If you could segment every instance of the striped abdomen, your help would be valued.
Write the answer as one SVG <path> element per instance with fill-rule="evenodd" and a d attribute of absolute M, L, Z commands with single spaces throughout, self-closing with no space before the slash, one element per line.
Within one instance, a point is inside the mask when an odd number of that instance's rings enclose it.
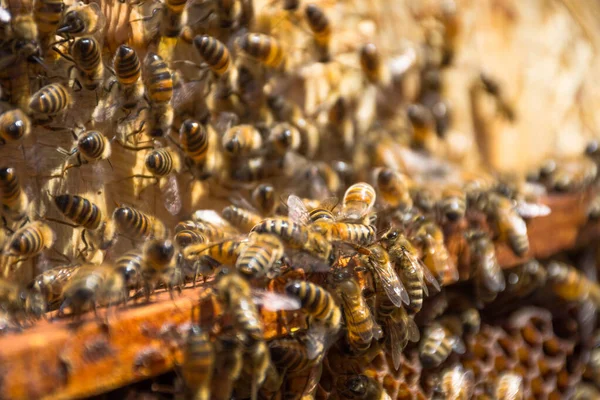
<path fill-rule="evenodd" d="M 2 205 L 10 209 L 15 207 L 12 206 L 17 206 L 21 200 L 21 198 L 24 193 L 15 169 L 15 168 L 9 167 L 0 169 L 0 201 Z"/>
<path fill-rule="evenodd" d="M 373 187 L 367 183 L 363 182 L 360 182 L 349 187 L 345 192 L 342 203 L 342 213 L 345 218 L 356 220 L 361 218 L 367 214 L 372 208 L 376 199 L 376 193 Z"/>
<path fill-rule="evenodd" d="M 307 345 L 295 339 L 282 338 L 271 341 L 268 345 L 271 355 L 271 360 L 278 369 L 286 371 L 288 373 L 292 373 L 304 370 L 312 364 L 307 352 Z"/>
<path fill-rule="evenodd" d="M 250 56 L 255 58 L 268 67 L 277 68 L 284 62 L 284 51 L 279 41 L 269 35 L 257 33 L 247 33 L 239 39 L 239 45 L 242 50 Z"/>
<path fill-rule="evenodd" d="M 208 35 L 203 35 L 201 36 L 197 36 L 194 40 L 194 44 L 198 52 L 214 73 L 218 75 L 222 75 L 228 70 L 231 63 L 231 57 L 229 52 L 224 44 L 218 40 Z"/>
<path fill-rule="evenodd" d="M 77 38 L 72 46 L 71 54 L 77 66 L 77 68 L 86 73 L 92 75 L 101 65 L 101 54 L 98 42 L 92 37 Z"/>
<path fill-rule="evenodd" d="M 57 207 L 61 212 L 65 216 L 75 223 L 82 226 L 87 229 L 94 230 L 98 228 L 103 220 L 103 215 L 99 208 L 92 202 L 80 196 L 64 194 L 55 197 L 54 200 Z"/>
<path fill-rule="evenodd" d="M 202 330 L 199 326 L 194 325 L 190 330 L 187 338 L 184 353 L 184 360 L 181 367 L 182 373 L 186 386 L 194 393 L 193 398 L 196 399 L 208 400 L 210 397 L 210 384 L 212 377 L 215 356 L 213 346 L 207 333 Z"/>
<path fill-rule="evenodd" d="M 104 135 L 98 131 L 88 131 L 78 139 L 77 146 L 78 150 L 85 159 L 89 161 L 94 161 L 107 158 L 110 154 L 110 144 Z"/>
<path fill-rule="evenodd" d="M 425 330 L 419 349 L 421 362 L 425 368 L 437 367 L 447 359 L 453 348 L 453 344 L 450 338 L 452 334 L 447 328 L 437 323 L 436 323 Z"/>
<path fill-rule="evenodd" d="M 29 103 L 29 107 L 34 113 L 48 115 L 48 116 L 55 115 L 65 110 L 70 103 L 71 97 L 67 89 L 62 85 L 58 83 L 53 83 L 45 86 L 35 93 L 32 96 Z"/>
<path fill-rule="evenodd" d="M 270 233 L 276 235 L 290 247 L 299 249 L 304 247 L 308 240 L 308 230 L 303 226 L 286 218 L 269 219 L 264 220 L 252 229 L 253 232 L 266 233 Z"/>
<path fill-rule="evenodd" d="M 169 174 L 173 171 L 174 165 L 174 161 L 170 151 L 165 148 L 160 148 L 151 152 L 146 156 L 145 163 L 146 167 L 152 175 L 159 177 L 165 176 Z"/>
<path fill-rule="evenodd" d="M 131 85 L 137 82 L 141 75 L 141 63 L 137 54 L 132 48 L 126 45 L 121 45 L 117 50 L 113 63 L 115 74 L 120 84 L 125 85 Z"/>
<path fill-rule="evenodd" d="M 301 281 L 292 281 L 286 285 L 285 290 L 288 295 L 296 297 L 300 300 L 303 309 L 316 321 L 322 322 L 331 327 L 338 327 L 341 319 L 341 315 L 340 310 L 330 293 L 323 288 L 313 283 Z"/>
<path fill-rule="evenodd" d="M 185 120 L 180 129 L 180 139 L 181 145 L 185 153 L 194 163 L 199 164 L 203 163 L 207 157 L 209 146 L 208 133 L 204 126 L 198 122 L 193 120 Z"/>
<path fill-rule="evenodd" d="M 64 6 L 63 0 L 36 0 L 34 3 L 34 9 L 33 13 L 35 22 L 39 33 L 44 34 L 53 34 L 56 30 L 61 19 Z"/>
<path fill-rule="evenodd" d="M 151 103 L 162 104 L 170 102 L 173 95 L 173 81 L 170 69 L 161 57 L 154 53 L 149 53 L 145 60 L 144 67 L 145 69 L 143 78 L 146 89 L 146 91 Z"/>
<path fill-rule="evenodd" d="M 270 271 L 274 263 L 282 257 L 284 252 L 283 245 L 278 237 L 270 234 L 253 234 L 252 240 L 252 244 L 245 248 L 241 253 L 237 260 L 236 265 L 237 270 L 243 275 L 249 278 L 256 278 L 261 277 Z"/>
<path fill-rule="evenodd" d="M 154 223 L 153 218 L 142 212 L 130 207 L 120 207 L 114 210 L 113 217 L 116 223 L 119 233 L 132 237 L 134 239 L 140 239 L 147 238 L 153 235 L 154 231 L 153 227 Z M 160 223 L 157 220 L 156 223 Z"/>
<path fill-rule="evenodd" d="M 262 217 L 255 213 L 251 211 L 232 205 L 231 205 L 224 208 L 221 214 L 223 218 L 229 222 L 233 226 L 247 232 L 251 230 L 256 226 L 262 221 Z"/>
<path fill-rule="evenodd" d="M 136 287 L 139 283 L 139 278 L 142 267 L 142 263 L 143 257 L 142 253 L 138 250 L 130 250 L 117 259 L 115 263 L 115 268 L 124 278 L 125 283 L 128 288 Z"/>

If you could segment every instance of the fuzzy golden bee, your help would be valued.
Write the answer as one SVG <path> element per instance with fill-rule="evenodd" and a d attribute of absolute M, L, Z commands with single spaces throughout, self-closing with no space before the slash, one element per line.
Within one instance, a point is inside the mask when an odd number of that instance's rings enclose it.
<path fill-rule="evenodd" d="M 21 140 L 29 135 L 31 131 L 31 120 L 21 109 L 13 109 L 0 114 L 0 143 L 8 143 Z"/>

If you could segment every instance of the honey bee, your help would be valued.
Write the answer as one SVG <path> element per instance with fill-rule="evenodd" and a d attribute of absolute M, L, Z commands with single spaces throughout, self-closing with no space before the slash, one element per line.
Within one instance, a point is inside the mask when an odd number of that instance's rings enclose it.
<path fill-rule="evenodd" d="M 34 221 L 17 230 L 12 236 L 7 246 L 7 250 L 10 255 L 20 257 L 15 263 L 19 262 L 25 259 L 33 257 L 39 254 L 45 249 L 52 247 L 55 240 L 55 235 L 51 228 L 46 224 L 40 221 Z"/>
<path fill-rule="evenodd" d="M 33 317 L 38 319 L 46 312 L 45 304 L 39 292 L 32 291 L 28 291 L 15 283 L 4 279 L 0 279 L 0 307 L 14 323 L 20 326 L 20 321 L 24 318 Z"/>
<path fill-rule="evenodd" d="M 185 154 L 194 164 L 203 165 L 206 161 L 210 147 L 208 133 L 205 127 L 195 120 L 188 119 L 183 122 L 180 129 L 180 142 Z"/>
<path fill-rule="evenodd" d="M 201 233 L 197 231 L 193 230 L 181 230 L 175 234 L 174 238 L 174 242 L 176 243 L 178 247 L 182 249 L 190 245 L 194 244 L 198 244 L 207 243 L 208 239 Z"/>
<path fill-rule="evenodd" d="M 282 338 L 270 341 L 268 345 L 273 363 L 277 368 L 286 372 L 286 374 L 293 374 L 304 371 L 314 365 L 315 360 L 309 358 L 306 344 L 299 338 Z"/>
<path fill-rule="evenodd" d="M 500 240 L 507 242 L 510 246 L 515 255 L 523 257 L 529 250 L 529 242 L 527 234 L 527 227 L 522 217 L 517 212 L 512 201 L 510 199 L 494 194 L 490 194 L 488 200 L 488 215 L 492 218 L 498 232 Z"/>
<path fill-rule="evenodd" d="M 569 265 L 557 261 L 553 261 L 548 264 L 547 269 L 548 283 L 550 283 L 552 290 L 558 297 L 566 301 L 573 302 L 582 302 L 589 299 L 596 306 L 600 304 L 600 286 L 596 283 L 588 278 L 579 270 Z"/>
<path fill-rule="evenodd" d="M 46 271 L 37 276 L 29 283 L 28 288 L 32 291 L 40 293 L 45 302 L 47 309 L 53 309 L 57 307 L 62 300 L 63 289 L 67 283 L 79 268 L 76 266 L 60 266 Z"/>
<path fill-rule="evenodd" d="M 268 94 L 267 99 L 267 104 L 276 120 L 280 122 L 287 122 L 296 128 L 300 134 L 300 145 L 297 153 L 308 158 L 313 158 L 318 150 L 320 139 L 320 134 L 318 129 L 304 114 L 301 108 L 296 104 L 288 100 L 283 95 Z"/>
<path fill-rule="evenodd" d="M 27 115 L 20 109 L 14 109 L 3 112 L 0 116 L 0 144 L 15 142 L 27 137 L 31 131 L 31 121 Z"/>
<path fill-rule="evenodd" d="M 265 233 L 270 233 L 277 236 L 289 247 L 295 249 L 302 250 L 321 260 L 325 261 L 329 263 L 333 262 L 334 254 L 332 246 L 330 242 L 326 237 L 302 224 L 287 218 L 267 218 L 252 228 L 252 232 Z"/>
<path fill-rule="evenodd" d="M 435 136 L 434 125 L 434 119 L 430 110 L 424 106 L 419 104 L 412 104 L 407 109 L 407 115 L 412 127 L 413 133 L 412 141 L 416 147 L 420 148 L 427 147 L 428 142 Z"/>
<path fill-rule="evenodd" d="M 442 191 L 441 198 L 438 202 L 438 208 L 442 214 L 448 221 L 453 222 L 457 221 L 465 216 L 467 202 L 466 195 L 459 187 L 449 186 Z"/>
<path fill-rule="evenodd" d="M 496 256 L 494 244 L 484 232 L 473 231 L 466 234 L 470 246 L 471 270 L 473 275 L 476 293 L 478 298 L 484 302 L 490 302 L 496 298 L 497 294 L 505 289 L 506 285 L 505 278 Z"/>
<path fill-rule="evenodd" d="M 391 400 L 390 396 L 386 392 L 381 384 L 373 378 L 365 375 L 352 375 L 337 380 L 337 392 L 341 399 L 356 400 Z"/>
<path fill-rule="evenodd" d="M 168 148 L 160 148 L 149 152 L 145 159 L 145 166 L 154 178 L 158 179 L 174 173 L 178 173 L 181 168 L 181 162 L 178 154 Z"/>
<path fill-rule="evenodd" d="M 74 63 L 77 77 L 74 82 L 88 90 L 95 90 L 103 80 L 104 72 L 104 65 L 102 62 L 100 44 L 92 37 L 82 37 L 75 40 L 71 47 L 71 56 Z"/>
<path fill-rule="evenodd" d="M 58 315 L 63 316 L 66 309 L 70 309 L 72 315 L 78 317 L 90 308 L 91 308 L 97 316 L 97 307 L 100 303 L 110 305 L 117 304 L 126 301 L 128 294 L 122 276 L 116 272 L 112 266 L 104 265 L 90 265 L 80 266 L 64 287 L 63 292 L 63 301 L 59 309 Z"/>
<path fill-rule="evenodd" d="M 243 351 L 242 344 L 238 338 L 232 334 L 225 335 L 220 334 L 215 344 L 215 359 L 214 374 L 211 386 L 211 397 L 217 400 L 230 400 L 233 389 L 233 385 L 241 373 L 243 362 Z"/>
<path fill-rule="evenodd" d="M 204 256 L 208 256 L 223 265 L 235 265 L 240 254 L 248 242 L 237 239 L 227 239 L 219 242 L 207 244 L 198 244 L 190 245 L 183 250 L 184 258 L 190 260 L 198 260 Z"/>
<path fill-rule="evenodd" d="M 379 196 L 389 207 L 396 208 L 403 210 L 407 210 L 411 209 L 413 205 L 413 201 L 410 195 L 410 189 L 411 183 L 408 177 L 401 173 L 388 168 L 378 168 L 375 172 L 376 185 Z"/>
<path fill-rule="evenodd" d="M 395 272 L 388 252 L 380 244 L 374 244 L 365 249 L 367 253 L 360 256 L 362 263 L 372 274 L 377 286 L 381 286 L 387 297 L 396 307 L 402 307 L 403 304 L 410 305 L 410 299 L 407 291 Z"/>
<path fill-rule="evenodd" d="M 414 237 L 415 241 L 423 247 L 423 261 L 426 266 L 434 275 L 441 284 L 446 285 L 455 282 L 459 279 L 459 273 L 445 245 L 443 232 L 439 226 L 432 221 L 420 217 L 416 224 L 416 231 Z"/>
<path fill-rule="evenodd" d="M 214 74 L 218 76 L 222 76 L 229 70 L 231 63 L 231 57 L 228 49 L 222 42 L 208 35 L 201 35 L 194 38 L 194 45 L 200 55 Z"/>
<path fill-rule="evenodd" d="M 329 46 L 331 38 L 331 31 L 332 33 L 331 25 L 329 20 L 321 8 L 314 4 L 308 4 L 305 8 L 305 14 L 308 25 L 313 34 L 314 39 L 317 49 L 320 53 L 320 57 L 319 61 L 326 62 L 330 60 L 329 50 Z"/>
<path fill-rule="evenodd" d="M 113 61 L 113 66 L 115 78 L 111 79 L 104 90 L 110 94 L 115 86 L 119 88 L 114 97 L 108 97 L 107 101 L 113 103 L 99 106 L 105 114 L 105 118 L 112 117 L 112 111 L 119 107 L 127 112 L 131 112 L 142 101 L 144 94 L 144 85 L 140 78 L 142 68 L 140 60 L 135 50 L 125 44 L 119 46 L 115 54 Z M 96 121 L 100 120 L 100 117 L 95 117 Z"/>
<path fill-rule="evenodd" d="M 524 298 L 545 285 L 547 278 L 547 273 L 545 268 L 536 260 L 531 260 L 517 267 L 510 269 L 506 278 L 506 284 L 505 295 L 518 298 Z"/>
<path fill-rule="evenodd" d="M 84 164 L 106 160 L 110 163 L 109 157 L 110 157 L 112 150 L 110 141 L 100 131 L 86 131 L 78 137 L 74 134 L 76 142 L 74 147 L 69 151 L 58 149 L 61 153 L 68 157 L 77 156 L 77 164 L 70 164 L 64 167 L 63 174 L 70 168 L 78 167 Z"/>
<path fill-rule="evenodd" d="M 248 245 L 244 247 L 236 261 L 236 269 L 244 276 L 251 279 L 260 278 L 266 275 L 269 276 L 272 274 L 272 268 L 275 262 L 282 258 L 284 254 L 284 248 L 280 239 L 276 235 L 268 234 L 253 233 L 249 235 L 249 241 Z"/>
<path fill-rule="evenodd" d="M 381 57 L 377 48 L 373 43 L 369 43 L 362 46 L 359 52 L 360 62 L 361 68 L 363 73 L 369 82 L 375 84 L 379 83 L 383 80 L 384 68 L 382 64 Z"/>
<path fill-rule="evenodd" d="M 61 19 L 56 33 L 76 37 L 91 35 L 101 31 L 104 27 L 106 19 L 100 8 L 100 4 L 94 3 L 87 4 L 81 3 L 75 3 L 67 9 Z"/>
<path fill-rule="evenodd" d="M 230 272 L 226 269 L 222 269 L 215 288 L 219 300 L 234 322 L 234 326 L 245 336 L 243 343 L 245 352 L 247 356 L 247 364 L 249 372 L 252 377 L 251 392 L 251 398 L 256 400 L 258 390 L 265 380 L 271 362 L 268 348 L 263 338 L 263 327 L 255 304 L 252 298 L 251 288 L 245 279 L 234 272 Z"/>
<path fill-rule="evenodd" d="M 252 230 L 256 226 L 263 220 L 261 216 L 257 214 L 252 211 L 241 208 L 234 205 L 231 205 L 224 208 L 221 214 L 222 214 L 223 218 L 233 225 L 235 227 L 243 231 L 248 232 Z"/>
<path fill-rule="evenodd" d="M 52 40 L 60 22 L 64 8 L 64 4 L 62 0 L 34 0 L 33 16 L 35 21 L 42 46 L 42 49 L 47 50 Z"/>
<path fill-rule="evenodd" d="M 13 221 L 18 221 L 22 219 L 26 216 L 29 203 L 28 197 L 22 187 L 15 168 L 11 167 L 6 167 L 4 168 L 0 168 L 0 197 L 1 213 L 3 217 Z"/>
<path fill-rule="evenodd" d="M 237 230 L 217 212 L 213 210 L 196 210 L 192 215 L 192 220 L 209 226 L 203 229 L 198 227 L 196 228 L 207 234 L 211 239 L 240 234 Z M 215 229 L 207 229 L 212 227 Z"/>
<path fill-rule="evenodd" d="M 376 193 L 374 188 L 366 182 L 361 182 L 353 185 L 348 188 L 345 193 L 342 202 L 342 209 L 341 214 L 345 220 L 358 221 L 365 217 L 372 209 L 376 200 Z"/>
<path fill-rule="evenodd" d="M 296 151 L 300 148 L 301 142 L 301 135 L 297 128 L 286 122 L 275 125 L 271 130 L 270 135 L 268 140 L 275 154 L 282 157 L 288 152 Z"/>
<path fill-rule="evenodd" d="M 346 323 L 346 327 L 348 332 L 347 337 L 350 347 L 357 353 L 361 353 L 367 350 L 370 346 L 373 339 L 377 340 L 383 335 L 380 326 L 376 323 L 362 294 L 362 291 L 357 282 L 351 277 L 349 273 L 343 270 L 339 270 L 334 274 L 333 278 L 338 296 L 342 301 L 342 308 Z"/>
<path fill-rule="evenodd" d="M 336 303 L 332 295 L 323 288 L 310 282 L 298 281 L 289 281 L 285 287 L 285 294 L 300 301 L 301 307 L 309 316 L 309 330 L 307 334 L 310 339 L 307 342 L 307 351 L 311 360 L 322 356 L 331 343 L 333 338 L 340 328 L 342 316 L 340 308 Z"/>
<path fill-rule="evenodd" d="M 167 276 L 172 273 L 175 268 L 175 247 L 170 240 L 155 239 L 146 243 L 143 250 L 143 259 L 140 272 L 143 281 L 146 300 L 148 302 L 151 293 L 161 281 L 164 281 Z"/>
<path fill-rule="evenodd" d="M 281 68 L 285 63 L 285 53 L 282 46 L 278 40 L 268 35 L 259 33 L 247 33 L 237 39 L 236 40 L 236 46 L 247 55 L 255 59 L 264 65 L 264 66 L 276 69 Z"/>
<path fill-rule="evenodd" d="M 460 400 L 467 400 L 472 398 L 475 383 L 474 380 L 474 375 L 472 370 L 466 370 L 466 372 L 460 363 L 451 368 L 446 369 L 442 374 L 442 376 L 440 384 L 442 393 L 445 399 Z"/>
<path fill-rule="evenodd" d="M 131 250 L 125 253 L 116 259 L 114 267 L 117 273 L 118 273 L 123 277 L 126 289 L 139 289 L 142 283 L 141 278 L 142 265 L 144 258 L 143 251 L 137 250 Z"/>
<path fill-rule="evenodd" d="M 71 95 L 67 89 L 62 84 L 56 83 L 52 83 L 43 87 L 32 95 L 29 101 L 28 109 L 33 113 L 35 117 L 42 117 L 39 119 L 48 119 L 57 115 L 63 112 L 71 105 L 72 101 Z"/>
<path fill-rule="evenodd" d="M 399 277 L 408 288 L 410 302 L 407 307 L 410 312 L 417 313 L 421 309 L 423 302 L 423 295 L 430 295 L 426 284 L 431 284 L 438 293 L 441 289 L 439 283 L 420 259 L 415 256 L 415 250 L 406 237 L 397 230 L 391 230 L 382 237 L 381 243 L 388 252 L 392 261 L 395 263 Z"/>
<path fill-rule="evenodd" d="M 498 379 L 495 392 L 495 397 L 499 400 L 521 400 L 524 398 L 523 379 L 520 375 L 515 373 L 507 372 L 501 375 Z"/>
<path fill-rule="evenodd" d="M 158 54 L 149 52 L 144 61 L 144 70 L 142 75 L 142 79 L 146 88 L 146 94 L 150 104 L 149 118 L 148 122 L 150 126 L 149 131 L 150 136 L 155 137 L 163 137 L 170 130 L 174 117 L 174 110 L 170 103 L 173 96 L 173 80 L 171 72 L 166 63 Z"/>
<path fill-rule="evenodd" d="M 221 240 L 227 237 L 235 236 L 240 233 L 228 224 L 223 226 L 213 224 L 203 221 L 197 221 L 189 220 L 187 221 L 183 221 L 177 224 L 174 231 L 177 233 L 183 230 L 192 230 L 205 236 L 210 241 L 214 241 Z"/>
<path fill-rule="evenodd" d="M 198 325 L 192 325 L 188 333 L 184 349 L 184 359 L 181 368 L 184 381 L 193 398 L 200 400 L 206 400 L 210 398 L 210 389 L 215 361 L 215 352 L 207 332 L 203 331 Z"/>
<path fill-rule="evenodd" d="M 259 131 L 251 125 L 238 125 L 232 127 L 225 132 L 222 139 L 222 146 L 225 152 L 232 157 L 247 156 L 259 150 L 262 146 L 262 138 Z"/>
<path fill-rule="evenodd" d="M 88 245 L 86 238 L 86 231 L 90 233 L 95 241 L 98 242 L 98 247 L 102 250 L 109 248 L 114 242 L 116 238 L 115 228 L 112 222 L 107 219 L 97 205 L 83 197 L 76 195 L 63 194 L 54 197 L 54 202 L 59 211 L 67 218 L 74 223 L 73 227 L 84 227 L 81 237 L 85 247 L 81 252 L 86 252 Z M 56 222 L 65 223 L 56 220 L 48 219 Z"/>
<path fill-rule="evenodd" d="M 131 207 L 126 207 L 122 206 L 115 209 L 113 213 L 113 219 L 116 223 L 117 231 L 121 234 L 126 236 L 134 240 L 141 240 L 153 237 L 156 238 L 161 238 L 165 236 L 166 228 L 162 222 L 156 218 Z"/>
<path fill-rule="evenodd" d="M 251 199 L 255 207 L 260 211 L 261 215 L 268 215 L 272 213 L 275 207 L 276 199 L 276 192 L 274 187 L 270 184 L 260 184 L 252 191 L 251 195 Z"/>
<path fill-rule="evenodd" d="M 441 365 L 449 356 L 453 352 L 460 354 L 464 353 L 466 349 L 461 337 L 463 332 L 462 322 L 458 316 L 452 315 L 444 317 L 439 321 L 434 322 L 425 328 L 419 347 L 419 355 L 422 363 L 425 368 L 432 368 Z"/>

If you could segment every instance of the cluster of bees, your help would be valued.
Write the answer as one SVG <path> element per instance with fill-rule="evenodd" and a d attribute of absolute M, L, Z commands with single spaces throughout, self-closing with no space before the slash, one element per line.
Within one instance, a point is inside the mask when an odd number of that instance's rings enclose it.
<path fill-rule="evenodd" d="M 292 0 L 277 2 L 256 13 L 251 0 L 166 0 L 162 3 L 131 3 L 128 7 L 151 8 L 150 15 L 142 18 L 149 48 L 121 44 L 112 54 L 103 44 L 105 17 L 97 3 L 64 4 L 62 0 L 35 0 L 30 8 L 10 3 L 0 10 L 0 138 L 5 145 L 19 145 L 36 131 L 71 131 L 75 140 L 72 150 L 58 149 L 67 161 L 53 179 L 68 179 L 71 169 L 111 160 L 115 145 L 135 155 L 144 151 L 144 171 L 127 178 L 150 180 L 167 192 L 166 211 L 182 220 L 173 227 L 152 213 L 130 205 L 117 204 L 112 214 L 86 196 L 68 192 L 48 193 L 48 199 L 63 218 L 36 214 L 16 167 L 0 165 L 0 200 L 3 225 L 0 236 L 9 275 L 0 281 L 0 305 L 10 326 L 26 327 L 49 312 L 77 317 L 100 306 L 115 307 L 143 297 L 148 302 L 156 290 L 178 291 L 201 282 L 224 310 L 218 321 L 206 327 L 196 320 L 186 336 L 182 375 L 186 388 L 196 399 L 272 397 L 281 390 L 285 398 L 314 397 L 323 359 L 332 346 L 363 360 L 382 350 L 388 353 L 398 371 L 405 347 L 417 342 L 423 368 L 440 368 L 451 354 L 465 352 L 462 335 L 479 330 L 479 309 L 494 301 L 507 287 L 520 295 L 540 281 L 523 279 L 517 290 L 506 280 L 495 255 L 495 242 L 505 242 L 516 256 L 526 257 L 530 249 L 525 219 L 547 215 L 551 211 L 537 200 L 546 191 L 581 191 L 597 178 L 598 149 L 593 144 L 576 160 L 550 161 L 524 179 L 463 170 L 437 156 L 452 118 L 442 95 L 442 70 L 452 63 L 454 40 L 451 14 L 438 15 L 438 24 L 426 36 L 422 60 L 413 63 L 422 84 L 414 99 L 405 98 L 400 88 L 408 70 L 396 71 L 373 42 L 359 45 L 356 65 L 346 66 L 332 49 L 333 27 L 322 7 Z M 300 70 L 315 65 L 343 70 L 358 77 L 366 96 L 333 92 L 309 114 L 290 93 Z M 25 261 L 54 252 L 56 223 L 80 230 L 82 245 L 67 265 L 49 268 L 23 286 L 9 278 Z M 469 280 L 474 296 L 469 306 L 449 312 L 420 328 L 415 321 L 426 297 L 459 280 Z M 222 191 L 231 203 L 220 212 L 202 208 L 186 215 L 174 182 L 183 177 L 206 184 L 210 191 Z M 558 295 L 568 300 L 597 299 L 597 285 L 567 265 L 555 264 L 548 277 Z M 307 329 L 266 342 L 259 312 L 261 307 L 277 310 L 301 310 L 307 317 Z M 338 379 L 337 396 L 350 399 L 379 399 L 387 396 L 380 382 L 362 373 Z M 438 391 L 448 398 L 469 398 L 464 388 L 472 373 L 458 366 L 442 373 Z M 74 108 L 79 91 L 97 98 L 92 114 L 79 130 L 58 126 Z M 499 112 L 511 121 L 518 117 L 492 78 L 482 74 L 474 78 L 474 86 L 496 99 Z M 281 24 L 297 30 L 308 39 L 307 49 L 296 59 L 284 41 Z M 498 389 L 501 398 L 518 398 L 518 379 L 508 376 Z M 48 71 L 67 71 L 66 76 L 51 77 Z M 591 217 L 600 217 L 600 206 L 589 211 Z M 101 264 L 91 260 L 98 251 L 103 255 Z M 133 248 L 114 254 L 118 244 Z M 458 250 L 449 252 L 450 237 Z M 191 56 L 177 60 L 180 51 Z"/>

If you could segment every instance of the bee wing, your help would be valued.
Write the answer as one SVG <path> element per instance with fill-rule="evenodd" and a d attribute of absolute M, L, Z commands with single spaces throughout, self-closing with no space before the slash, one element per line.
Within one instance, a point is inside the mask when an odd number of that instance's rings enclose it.
<path fill-rule="evenodd" d="M 0 8 L 0 22 L 3 23 L 8 23 L 10 22 L 12 17 L 11 16 L 10 12 L 6 9 L 2 8 Z"/>
<path fill-rule="evenodd" d="M 503 291 L 506 285 L 504 275 L 496 257 L 495 250 L 494 252 L 493 248 L 489 251 L 485 252 L 478 273 L 480 274 L 487 289 L 496 293 Z"/>
<path fill-rule="evenodd" d="M 405 339 L 404 342 L 402 336 L 401 328 L 400 324 L 395 322 L 388 318 L 386 322 L 387 327 L 386 331 L 387 335 L 387 339 L 386 342 L 388 346 L 388 350 L 391 354 L 394 368 L 397 371 L 400 367 L 402 359 L 402 352 L 406 343 Z"/>
<path fill-rule="evenodd" d="M 519 201 L 516 206 L 516 210 L 519 215 L 524 218 L 533 218 L 546 216 L 551 213 L 551 209 L 547 205 L 539 203 L 534 203 L 523 201 Z"/>
<path fill-rule="evenodd" d="M 319 360 L 335 341 L 338 335 L 321 324 L 311 324 L 310 328 L 308 329 L 306 339 L 307 353 L 309 360 Z"/>
<path fill-rule="evenodd" d="M 292 194 L 288 196 L 287 203 L 289 215 L 289 218 L 293 221 L 302 225 L 307 225 L 310 221 L 310 216 L 308 211 L 302 200 L 297 196 Z"/>
<path fill-rule="evenodd" d="M 412 317 L 408 316 L 407 317 L 406 328 L 408 332 L 408 339 L 412 342 L 418 342 L 420 339 L 420 332 L 417 325 Z"/>
<path fill-rule="evenodd" d="M 269 311 L 290 310 L 298 310 L 301 306 L 300 302 L 297 298 L 277 293 L 264 290 L 257 290 L 253 290 L 253 299 L 257 305 L 261 305 L 265 309 Z"/>
<path fill-rule="evenodd" d="M 174 215 L 178 215 L 181 210 L 182 206 L 182 202 L 177 181 L 175 174 L 170 174 L 161 186 L 161 191 L 165 207 L 170 214 Z"/>
<path fill-rule="evenodd" d="M 411 302 L 408 293 L 390 263 L 376 265 L 373 269 L 378 276 L 385 291 L 389 298 L 395 306 L 402 307 L 402 303 L 407 305 Z"/>
<path fill-rule="evenodd" d="M 339 198 L 335 196 L 331 196 L 331 197 L 326 198 L 320 203 L 320 207 L 321 207 L 328 210 L 333 211 L 335 208 L 339 203 Z"/>

